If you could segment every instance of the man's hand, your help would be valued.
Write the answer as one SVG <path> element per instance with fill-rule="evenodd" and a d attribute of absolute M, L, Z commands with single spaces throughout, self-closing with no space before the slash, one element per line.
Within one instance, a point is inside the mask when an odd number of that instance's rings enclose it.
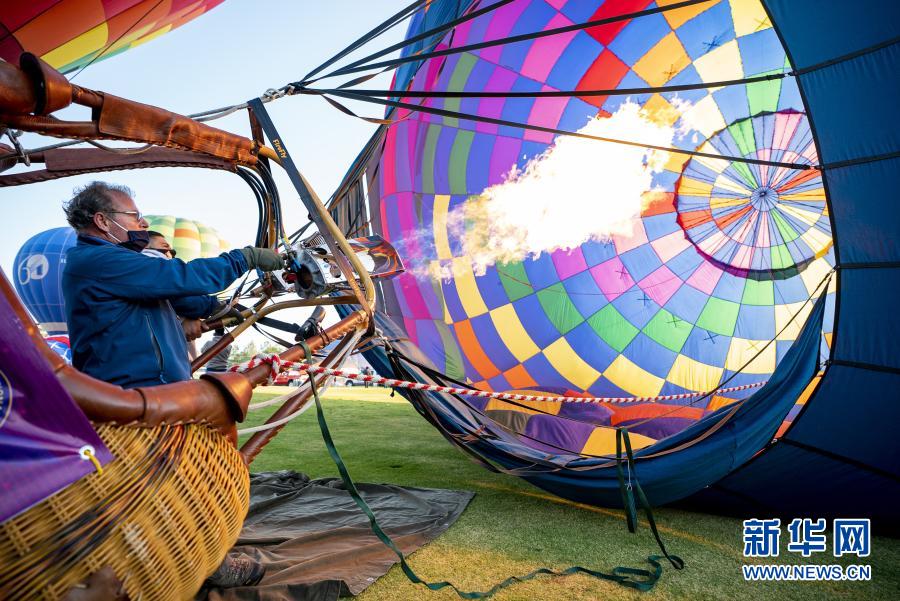
<path fill-rule="evenodd" d="M 203 333 L 201 320 L 189 319 L 182 319 L 182 327 L 184 331 L 186 339 L 189 341 L 199 338 Z"/>
<path fill-rule="evenodd" d="M 240 249 L 250 269 L 258 268 L 266 272 L 284 269 L 284 261 L 278 253 L 270 249 L 247 246 L 246 248 Z"/>

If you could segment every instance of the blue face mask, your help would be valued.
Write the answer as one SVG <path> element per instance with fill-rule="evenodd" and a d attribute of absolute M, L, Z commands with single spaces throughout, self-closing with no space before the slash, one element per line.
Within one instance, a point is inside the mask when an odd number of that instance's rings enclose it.
<path fill-rule="evenodd" d="M 148 246 L 150 239 L 149 230 L 128 230 L 119 224 L 114 220 L 110 218 L 111 221 L 127 233 L 127 240 L 121 241 L 115 236 L 109 233 L 118 243 L 119 246 L 136 252 L 140 252 Z"/>

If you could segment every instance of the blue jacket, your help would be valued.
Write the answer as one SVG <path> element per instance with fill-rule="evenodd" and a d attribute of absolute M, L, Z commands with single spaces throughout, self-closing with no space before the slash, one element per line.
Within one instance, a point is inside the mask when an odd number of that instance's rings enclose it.
<path fill-rule="evenodd" d="M 194 260 L 187 263 L 178 259 L 162 260 L 132 251 L 95 237 L 81 235 L 67 254 L 62 283 L 74 367 L 99 379 L 128 388 L 189 380 L 191 376 L 184 333 L 176 314 L 190 318 L 207 317 L 216 306 L 216 299 L 208 295 L 224 289 L 248 268 L 241 251 L 234 250 L 215 258 Z"/>

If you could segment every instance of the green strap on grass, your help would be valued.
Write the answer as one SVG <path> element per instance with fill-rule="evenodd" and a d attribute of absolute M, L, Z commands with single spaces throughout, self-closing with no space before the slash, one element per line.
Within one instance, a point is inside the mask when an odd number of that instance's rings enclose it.
<path fill-rule="evenodd" d="M 651 507 L 638 481 L 634 467 L 634 458 L 631 444 L 627 428 L 619 427 L 616 431 L 616 450 L 617 456 L 616 465 L 629 531 L 635 533 L 637 526 L 637 520 L 635 502 L 633 491 L 637 493 L 637 498 L 643 508 L 652 533 L 665 558 L 669 561 L 674 568 L 679 570 L 684 568 L 684 561 L 678 556 L 669 554 L 659 534 L 652 511 Z M 625 484 L 622 468 L 624 462 L 628 470 L 628 482 Z M 626 455 L 624 461 L 622 455 L 622 447 L 624 443 Z M 661 559 L 658 555 L 653 557 Z"/>
<path fill-rule="evenodd" d="M 335 446 L 325 419 L 316 384 L 312 374 L 309 374 L 310 383 L 316 406 L 318 423 L 328 452 L 338 469 L 344 485 L 359 508 L 366 514 L 373 532 L 377 538 L 397 555 L 403 572 L 412 583 L 424 585 L 433 592 L 450 586 L 462 599 L 485 599 L 514 583 L 526 581 L 542 574 L 560 576 L 582 573 L 599 579 L 615 582 L 621 585 L 641 591 L 650 591 L 662 575 L 661 556 L 655 555 L 648 557 L 648 562 L 653 566 L 653 570 L 625 567 L 615 567 L 610 574 L 578 566 L 573 566 L 561 571 L 545 568 L 540 568 L 522 576 L 512 576 L 495 585 L 485 592 L 461 591 L 452 583 L 445 581 L 430 583 L 419 578 L 408 564 L 402 552 L 378 524 L 375 515 L 361 496 L 350 476 Z M 668 555 L 663 547 L 642 492 L 637 486 L 638 495 L 647 510 L 652 529 L 667 559 L 679 569 L 684 565 L 678 557 Z M 633 462 L 630 445 L 625 434 L 629 461 Z M 302 343 L 307 359 L 312 356 L 307 345 Z M 677 560 L 681 565 L 676 564 L 673 559 Z"/>

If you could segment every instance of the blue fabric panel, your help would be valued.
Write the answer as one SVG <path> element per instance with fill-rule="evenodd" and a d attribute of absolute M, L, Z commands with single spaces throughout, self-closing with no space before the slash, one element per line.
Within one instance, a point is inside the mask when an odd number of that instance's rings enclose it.
<path fill-rule="evenodd" d="M 882 0 L 858 0 L 851 2 L 812 0 L 763 0 L 796 66 L 801 68 L 854 52 L 898 36 L 897 25 L 900 21 L 900 3 Z"/>
<path fill-rule="evenodd" d="M 487 268 L 484 275 L 475 278 L 477 287 L 481 296 L 489 310 L 495 309 L 509 303 L 509 298 L 501 282 L 495 266 L 492 265 Z"/>
<path fill-rule="evenodd" d="M 842 271 L 838 289 L 839 303 L 838 331 L 835 340 L 834 358 L 843 360 L 891 367 L 900 369 L 900 321 L 896 314 L 896 300 L 900 295 L 900 268 L 888 269 L 850 269 Z M 895 396 L 900 398 L 900 392 L 894 392 Z"/>
<path fill-rule="evenodd" d="M 617 351 L 600 338 L 589 324 L 585 322 L 580 324 L 566 334 L 565 338 L 573 348 L 580 350 L 580 357 L 593 367 L 601 372 L 608 368 L 618 355 Z"/>
<path fill-rule="evenodd" d="M 681 42 L 692 61 L 704 55 L 712 50 L 733 39 L 735 35 L 729 3 L 720 1 L 676 29 L 676 34 Z"/>
<path fill-rule="evenodd" d="M 541 290 L 559 282 L 559 278 L 550 254 L 543 252 L 538 257 L 526 259 L 522 263 L 529 281 L 535 291 Z"/>
<path fill-rule="evenodd" d="M 814 447 L 827 449 L 831 453 L 854 460 L 900 477 L 900 463 L 896 454 L 896 427 L 900 420 L 900 403 L 895 401 L 900 395 L 900 373 L 870 371 L 833 364 L 800 420 L 785 434 L 788 439 Z"/>
<path fill-rule="evenodd" d="M 583 271 L 564 280 L 563 284 L 569 296 L 569 298 L 584 318 L 588 318 L 605 306 L 608 302 L 604 294 L 599 290 L 593 277 L 589 271 Z"/>
<path fill-rule="evenodd" d="M 655 302 L 645 295 L 645 292 L 636 286 L 632 286 L 629 290 L 612 301 L 613 306 L 633 325 L 638 328 L 643 328 L 653 317 L 658 312 L 660 307 Z"/>
<path fill-rule="evenodd" d="M 900 207 L 890 199 L 896 198 L 896 182 L 900 168 L 900 158 L 891 159 L 826 171 L 825 176 L 830 196 L 830 207 L 836 224 L 835 237 L 839 246 L 839 254 L 843 263 L 863 263 L 889 261 L 900 261 Z"/>
<path fill-rule="evenodd" d="M 609 49 L 627 65 L 631 66 L 643 56 L 665 36 L 671 32 L 671 28 L 661 14 L 655 14 L 631 20 L 628 23 L 609 45 Z"/>
<path fill-rule="evenodd" d="M 900 101 L 900 84 L 896 72 L 900 59 L 900 44 L 895 44 L 879 51 L 800 76 L 800 82 L 810 106 L 818 140 L 821 160 L 827 163 L 891 152 L 900 148 L 900 128 L 888 126 L 897 119 L 894 114 Z"/>
<path fill-rule="evenodd" d="M 581 249 L 588 267 L 592 267 L 601 263 L 615 256 L 616 252 L 614 244 L 610 241 L 596 241 L 592 240 L 582 244 Z"/>
<path fill-rule="evenodd" d="M 765 72 L 779 70 L 783 67 L 783 56 L 768 49 L 779 46 L 776 32 L 771 27 L 739 38 L 738 41 L 745 77 Z"/>
<path fill-rule="evenodd" d="M 471 319 L 472 328 L 478 333 L 478 341 L 487 356 L 496 367 L 502 371 L 509 369 L 519 363 L 511 353 L 506 345 L 500 337 L 495 328 L 490 315 L 484 314 Z"/>
<path fill-rule="evenodd" d="M 777 444 L 755 458 L 742 468 L 713 486 L 688 499 L 682 504 L 693 509 L 730 513 L 744 519 L 777 516 L 791 518 L 813 514 L 817 517 L 869 517 L 876 535 L 895 530 L 899 520 L 895 500 L 900 497 L 900 483 L 896 480 L 865 471 L 856 466 L 838 461 L 786 444 Z"/>
<path fill-rule="evenodd" d="M 584 74 L 590 67 L 595 59 L 603 51 L 603 45 L 583 31 L 578 31 L 557 61 L 548 75 L 546 82 L 549 86 L 561 90 L 574 89 Z"/>

